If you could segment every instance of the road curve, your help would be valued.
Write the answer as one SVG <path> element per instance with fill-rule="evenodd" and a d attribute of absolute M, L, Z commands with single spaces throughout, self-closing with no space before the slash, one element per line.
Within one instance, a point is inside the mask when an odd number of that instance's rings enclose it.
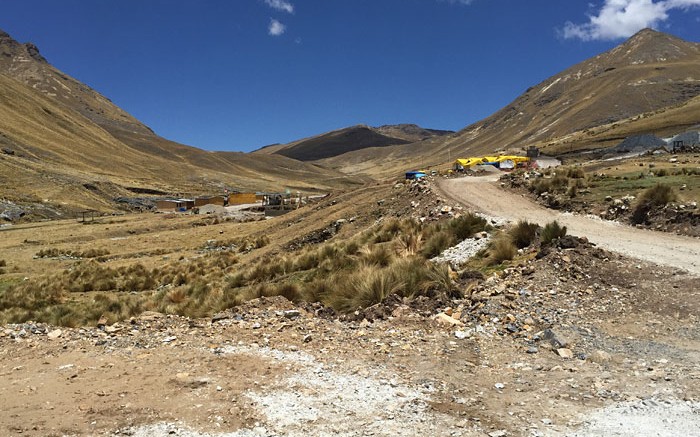
<path fill-rule="evenodd" d="M 497 180 L 500 175 L 496 173 L 481 177 L 469 177 L 450 179 L 438 179 L 437 184 L 438 190 L 443 196 L 488 215 L 512 221 L 525 220 L 543 225 L 554 220 L 567 227 L 569 234 L 586 237 L 590 241 L 600 247 L 632 257 L 662 265 L 675 267 L 685 270 L 694 275 L 700 276 L 700 239 L 636 228 L 602 219 L 560 212 L 543 207 L 524 196 L 502 189 Z"/>

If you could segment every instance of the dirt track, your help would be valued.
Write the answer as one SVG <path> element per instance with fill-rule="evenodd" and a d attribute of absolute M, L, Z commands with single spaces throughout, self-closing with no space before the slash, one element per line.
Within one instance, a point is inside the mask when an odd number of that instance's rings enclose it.
<path fill-rule="evenodd" d="M 569 233 L 577 236 L 586 238 L 600 247 L 632 257 L 662 265 L 681 268 L 695 275 L 700 275 L 700 240 L 692 238 L 634 228 L 625 225 L 596 218 L 558 212 L 541 206 L 520 195 L 501 189 L 497 181 L 501 173 L 496 173 L 481 177 L 469 177 L 454 179 L 438 179 L 438 187 L 443 195 L 458 202 L 475 208 L 490 216 L 516 221 L 521 219 L 543 225 L 554 220 L 567 227 Z"/>

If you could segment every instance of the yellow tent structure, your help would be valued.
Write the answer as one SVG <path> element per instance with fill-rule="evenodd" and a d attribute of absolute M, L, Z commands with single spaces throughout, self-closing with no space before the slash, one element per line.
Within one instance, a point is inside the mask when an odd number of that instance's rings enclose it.
<path fill-rule="evenodd" d="M 488 156 L 464 158 L 460 158 L 455 161 L 455 169 L 467 169 L 473 167 L 474 165 L 499 163 L 506 161 L 511 161 L 516 164 L 522 163 L 530 161 L 530 158 L 525 156 L 507 155 L 501 155 L 497 156 Z"/>

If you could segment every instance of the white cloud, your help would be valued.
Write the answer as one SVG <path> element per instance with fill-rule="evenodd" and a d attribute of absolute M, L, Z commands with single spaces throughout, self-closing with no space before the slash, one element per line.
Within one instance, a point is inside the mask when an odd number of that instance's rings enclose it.
<path fill-rule="evenodd" d="M 674 9 L 687 9 L 700 6 L 700 0 L 605 0 L 603 5 L 596 15 L 589 15 L 589 22 L 582 24 L 566 23 L 562 31 L 564 38 L 577 38 L 585 41 L 596 40 L 611 40 L 628 37 L 640 30 L 647 27 L 656 28 L 660 22 L 666 21 L 669 17 L 668 12 Z"/>
<path fill-rule="evenodd" d="M 268 34 L 272 36 L 279 36 L 285 33 L 286 29 L 286 26 L 278 20 L 271 18 L 270 23 L 268 27 Z"/>
<path fill-rule="evenodd" d="M 294 13 L 294 6 L 290 2 L 283 0 L 265 0 L 265 3 L 272 8 L 277 10 L 286 12 L 291 14 Z"/>

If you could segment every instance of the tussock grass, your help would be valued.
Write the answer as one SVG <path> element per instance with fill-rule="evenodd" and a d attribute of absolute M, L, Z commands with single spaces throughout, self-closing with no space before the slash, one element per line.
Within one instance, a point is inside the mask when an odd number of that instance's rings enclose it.
<path fill-rule="evenodd" d="M 670 203 L 678 200 L 678 195 L 670 185 L 659 183 L 647 189 L 641 193 L 632 211 L 632 215 L 631 219 L 634 224 L 641 224 L 647 222 L 648 218 L 648 215 L 653 209 L 660 208 Z"/>
<path fill-rule="evenodd" d="M 410 257 L 419 254 L 422 247 L 423 238 L 420 233 L 406 233 L 399 236 L 397 240 L 396 251 L 399 256 L 404 257 Z"/>
<path fill-rule="evenodd" d="M 476 233 L 485 231 L 489 229 L 486 219 L 483 218 L 474 214 L 468 213 L 450 221 L 449 223 L 449 227 L 452 233 L 458 241 L 462 241 L 468 238 L 473 237 Z"/>
<path fill-rule="evenodd" d="M 153 268 L 137 263 L 117 267 L 92 259 L 77 261 L 63 273 L 41 279 L 34 279 L 10 285 L 0 292 L 0 321 L 22 321 L 31 319 L 69 326 L 92 323 L 104 316 L 111 322 L 126 319 L 147 310 L 193 317 L 202 317 L 257 297 L 268 296 L 283 296 L 292 301 L 320 302 L 341 312 L 348 312 L 374 305 L 393 295 L 411 299 L 419 296 L 440 297 L 453 297 L 461 294 L 448 267 L 433 264 L 428 260 L 456 242 L 488 228 L 485 220 L 468 214 L 456 219 L 426 224 L 413 220 L 391 219 L 342 242 L 325 242 L 318 246 L 305 248 L 296 253 L 270 254 L 242 265 L 238 254 L 269 243 L 265 238 L 208 243 L 204 255 L 191 258 L 181 258 Z"/>
<path fill-rule="evenodd" d="M 579 190 L 588 186 L 588 179 L 583 169 L 579 167 L 565 167 L 557 169 L 555 174 L 550 177 L 531 179 L 528 186 L 529 190 L 538 195 L 545 193 L 556 194 L 566 194 L 572 198 L 577 196 Z M 551 172 L 545 172 L 546 175 Z"/>
<path fill-rule="evenodd" d="M 47 249 L 43 249 L 36 253 L 36 256 L 40 258 L 56 258 L 61 257 L 84 258 L 97 258 L 109 255 L 109 251 L 105 249 L 89 249 L 85 251 L 62 250 L 55 248 L 51 248 Z"/>
<path fill-rule="evenodd" d="M 360 250 L 360 263 L 365 266 L 371 266 L 386 267 L 390 265 L 393 259 L 393 254 L 386 246 L 377 244 L 370 247 L 366 247 Z"/>
<path fill-rule="evenodd" d="M 526 248 L 536 241 L 539 229 L 539 225 L 522 220 L 510 229 L 509 234 L 514 245 L 519 249 Z"/>
<path fill-rule="evenodd" d="M 501 264 L 505 261 L 509 261 L 513 259 L 517 253 L 517 248 L 510 237 L 510 236 L 505 233 L 500 233 L 491 243 L 488 248 L 488 255 L 487 259 L 488 265 L 496 265 Z"/>
<path fill-rule="evenodd" d="M 561 226 L 556 220 L 545 225 L 541 233 L 541 240 L 543 245 L 548 245 L 560 238 L 564 237 L 567 233 L 567 229 L 565 226 Z"/>
<path fill-rule="evenodd" d="M 450 233 L 446 231 L 438 231 L 429 237 L 423 246 L 421 253 L 425 258 L 432 258 L 438 256 L 443 251 L 456 243 L 456 238 Z"/>

